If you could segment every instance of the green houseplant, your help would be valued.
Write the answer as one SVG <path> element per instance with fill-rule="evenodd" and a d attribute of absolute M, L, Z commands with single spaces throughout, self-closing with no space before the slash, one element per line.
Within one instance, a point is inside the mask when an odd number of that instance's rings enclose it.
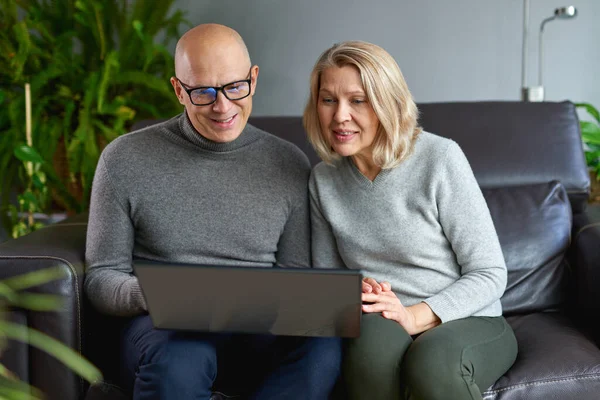
<path fill-rule="evenodd" d="M 174 0 L 151 1 L 141 0 L 67 0 L 57 1 L 35 0 L 0 0 L 0 174 L 2 181 L 0 188 L 0 217 L 10 232 L 17 219 L 9 211 L 11 193 L 25 193 L 33 177 L 27 175 L 26 163 L 36 162 L 44 182 L 36 179 L 36 189 L 47 190 L 48 196 L 37 198 L 36 209 L 43 212 L 56 210 L 68 213 L 78 213 L 87 210 L 92 180 L 99 155 L 105 145 L 128 130 L 132 123 L 140 119 L 171 117 L 182 110 L 173 93 L 168 80 L 173 73 L 173 58 L 167 48 L 179 35 L 179 30 L 187 24 L 182 11 L 169 12 Z M 32 145 L 24 153 L 25 135 L 25 94 L 23 89 L 26 82 L 31 84 Z M 27 233 L 26 229 L 17 231 L 16 235 Z M 28 202 L 23 211 L 31 210 Z"/>
<path fill-rule="evenodd" d="M 590 176 L 592 181 L 592 185 L 590 199 L 591 202 L 600 202 L 600 112 L 592 105 L 588 103 L 577 103 L 575 107 L 586 111 L 592 119 L 592 121 L 582 120 L 580 122 L 582 140 L 584 144 L 585 155 L 587 164 L 590 170 Z"/>
<path fill-rule="evenodd" d="M 11 322 L 4 318 L 8 310 L 15 307 L 40 312 L 59 310 L 63 301 L 59 296 L 27 292 L 27 289 L 47 283 L 54 280 L 65 278 L 65 271 L 59 268 L 48 268 L 5 279 L 0 281 L 0 353 L 5 349 L 8 339 L 25 342 L 48 353 L 56 358 L 89 382 L 94 383 L 102 379 L 102 373 L 79 354 L 70 348 L 41 332 L 19 324 Z M 0 398 L 8 400 L 36 400 L 44 398 L 44 393 L 20 380 L 6 367 L 0 363 Z"/>

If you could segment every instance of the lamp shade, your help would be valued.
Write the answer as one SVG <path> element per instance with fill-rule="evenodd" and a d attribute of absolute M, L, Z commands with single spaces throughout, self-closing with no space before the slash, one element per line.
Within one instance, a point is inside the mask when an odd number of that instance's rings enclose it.
<path fill-rule="evenodd" d="M 555 8 L 554 15 L 556 18 L 565 19 L 572 18 L 576 16 L 577 14 L 577 9 L 573 6 L 568 6 L 566 7 Z"/>

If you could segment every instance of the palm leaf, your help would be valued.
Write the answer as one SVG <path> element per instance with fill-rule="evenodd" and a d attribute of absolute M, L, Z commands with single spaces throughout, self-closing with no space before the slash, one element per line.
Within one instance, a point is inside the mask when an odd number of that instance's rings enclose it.
<path fill-rule="evenodd" d="M 55 295 L 31 293 L 23 293 L 17 292 L 4 283 L 0 281 L 0 296 L 6 300 L 12 306 L 34 311 L 54 311 L 63 307 L 64 303 L 64 299 L 60 296 Z"/>
<path fill-rule="evenodd" d="M 118 52 L 116 51 L 111 51 L 106 58 L 104 62 L 104 67 L 102 71 L 102 75 L 99 86 L 97 94 L 97 111 L 102 114 L 104 105 L 108 87 L 109 87 L 109 83 L 113 76 L 117 74 L 119 69 Z"/>
<path fill-rule="evenodd" d="M 0 375 L 0 398 L 4 400 L 43 400 L 44 397 L 41 391 L 29 385 L 14 378 Z"/>
<path fill-rule="evenodd" d="M 98 381 L 102 378 L 101 372 L 88 361 L 83 358 L 80 354 L 53 338 L 41 332 L 19 324 L 0 320 L 0 334 L 10 339 L 22 341 L 43 351 L 53 356 L 90 383 L 94 383 Z"/>
<path fill-rule="evenodd" d="M 170 84 L 163 78 L 148 73 L 137 71 L 122 71 L 119 75 L 114 77 L 112 84 L 115 86 L 122 85 L 130 85 L 141 86 L 155 91 L 166 97 L 174 97 Z"/>
<path fill-rule="evenodd" d="M 67 273 L 63 268 L 57 267 L 52 268 L 47 268 L 3 279 L 1 282 L 5 285 L 16 291 L 27 289 L 53 281 L 63 279 L 68 277 Z"/>
<path fill-rule="evenodd" d="M 27 27 L 24 21 L 21 21 L 14 25 L 13 32 L 19 44 L 18 51 L 11 64 L 14 69 L 14 81 L 18 80 L 21 76 L 25 65 L 25 63 L 31 47 L 31 41 Z"/>

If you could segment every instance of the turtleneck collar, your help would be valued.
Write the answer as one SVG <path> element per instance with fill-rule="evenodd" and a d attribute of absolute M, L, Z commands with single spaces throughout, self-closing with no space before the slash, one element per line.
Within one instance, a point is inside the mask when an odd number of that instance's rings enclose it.
<path fill-rule="evenodd" d="M 202 149 L 213 152 L 229 152 L 243 147 L 259 139 L 261 135 L 259 130 L 248 124 L 244 128 L 241 134 L 234 141 L 222 143 L 212 141 L 202 136 L 194 127 L 185 111 L 178 117 L 179 136 L 186 141 Z"/>

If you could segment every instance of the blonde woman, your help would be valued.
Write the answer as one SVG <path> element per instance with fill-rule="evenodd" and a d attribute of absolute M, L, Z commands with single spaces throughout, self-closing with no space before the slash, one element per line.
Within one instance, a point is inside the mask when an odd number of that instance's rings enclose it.
<path fill-rule="evenodd" d="M 417 124 L 418 111 L 400 70 L 393 57 L 380 47 L 366 42 L 350 41 L 334 45 L 322 54 L 312 71 L 309 97 L 304 114 L 304 123 L 309 139 L 323 161 L 313 169 L 310 181 L 313 265 L 317 267 L 358 269 L 363 271 L 363 318 L 360 338 L 349 341 L 346 349 L 343 373 L 348 399 L 476 399 L 513 364 L 517 354 L 517 344 L 512 330 L 503 317 L 500 298 L 505 289 L 507 277 L 506 265 L 489 211 L 473 173 L 460 147 L 453 141 L 422 130 Z"/>

